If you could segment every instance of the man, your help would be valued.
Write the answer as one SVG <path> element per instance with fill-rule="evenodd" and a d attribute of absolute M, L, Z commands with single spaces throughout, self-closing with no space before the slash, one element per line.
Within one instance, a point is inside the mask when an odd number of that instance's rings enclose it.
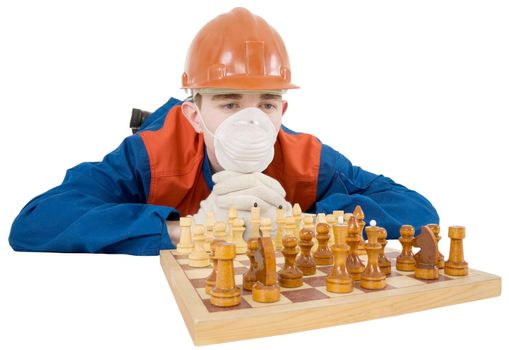
<path fill-rule="evenodd" d="M 280 121 L 289 103 L 282 98 L 287 89 L 299 88 L 291 82 L 290 64 L 284 43 L 278 33 L 261 18 L 242 8 L 237 8 L 210 21 L 197 34 L 190 47 L 181 86 L 192 91 L 192 98 L 183 102 L 172 98 L 149 117 L 136 134 L 125 139 L 123 143 L 100 162 L 80 164 L 68 171 L 62 184 L 35 198 L 25 206 L 13 224 L 9 240 L 14 250 L 36 251 L 123 253 L 139 255 L 157 255 L 160 249 L 173 248 L 179 239 L 178 217 L 193 214 L 197 221 L 202 220 L 207 212 L 212 211 L 218 220 L 226 218 L 229 207 L 234 206 L 241 217 L 248 217 L 250 209 L 255 203 L 261 207 L 263 215 L 272 216 L 276 207 L 282 207 L 288 212 L 292 203 L 299 203 L 304 211 L 312 213 L 341 209 L 351 212 L 356 205 L 362 205 L 367 221 L 374 219 L 388 230 L 389 238 L 397 238 L 401 224 L 419 226 L 433 222 L 438 224 L 438 216 L 431 203 L 422 196 L 383 176 L 373 174 L 351 164 L 345 157 L 309 134 L 295 133 L 282 125 Z"/>

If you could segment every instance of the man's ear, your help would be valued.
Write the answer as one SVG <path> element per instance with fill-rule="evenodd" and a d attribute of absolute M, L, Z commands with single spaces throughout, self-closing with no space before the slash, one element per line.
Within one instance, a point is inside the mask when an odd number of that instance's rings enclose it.
<path fill-rule="evenodd" d="M 282 100 L 282 114 L 283 116 L 286 111 L 288 107 L 288 101 L 284 100 Z"/>
<path fill-rule="evenodd" d="M 197 106 L 192 102 L 184 102 L 181 107 L 184 115 L 190 124 L 194 129 L 197 133 L 202 133 L 203 131 L 198 113 Z"/>

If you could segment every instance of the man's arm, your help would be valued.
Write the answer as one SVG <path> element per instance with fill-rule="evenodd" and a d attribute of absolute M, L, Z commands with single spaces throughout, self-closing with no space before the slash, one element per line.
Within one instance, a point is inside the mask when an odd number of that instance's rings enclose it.
<path fill-rule="evenodd" d="M 321 160 L 316 207 L 316 212 L 331 212 L 338 209 L 352 212 L 356 205 L 361 205 L 365 215 L 367 224 L 372 219 L 376 220 L 378 225 L 387 229 L 389 239 L 395 239 L 399 237 L 399 227 L 406 224 L 413 225 L 418 233 L 420 226 L 432 223 L 439 223 L 439 217 L 435 209 L 427 199 L 418 193 L 396 183 L 389 178 L 371 173 L 351 164 L 348 159 L 327 145 L 322 145 Z"/>
<path fill-rule="evenodd" d="M 170 207 L 145 204 L 150 182 L 150 169 L 147 154 L 141 138 L 136 134 L 125 139 L 123 143 L 100 162 L 88 162 L 69 169 L 62 184 L 31 200 L 22 210 L 12 225 L 9 242 L 14 250 L 23 251 L 76 252 L 107 253 L 123 253 L 137 255 L 158 255 L 160 249 L 167 249 L 175 247 L 170 240 L 165 222 L 167 218 L 178 219 L 178 212 Z"/>

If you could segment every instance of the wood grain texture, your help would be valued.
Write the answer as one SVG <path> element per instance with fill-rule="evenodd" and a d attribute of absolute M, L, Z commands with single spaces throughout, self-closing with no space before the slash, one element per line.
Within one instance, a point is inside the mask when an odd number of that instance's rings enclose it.
<path fill-rule="evenodd" d="M 174 255 L 175 251 L 165 250 L 161 251 L 160 259 L 163 270 L 195 345 L 210 344 L 289 333 L 368 320 L 397 315 L 498 296 L 501 292 L 501 278 L 491 274 L 471 269 L 468 276 L 460 277 L 449 277 L 440 272 L 440 279 L 432 282 L 419 281 L 413 277 L 414 272 L 403 272 L 395 270 L 395 258 L 400 253 L 389 249 L 385 253 L 393 262 L 392 275 L 387 277 L 387 288 L 379 291 L 365 291 L 357 283 L 352 293 L 344 294 L 328 293 L 325 286 L 326 269 L 332 267 L 322 267 L 316 271 L 320 276 L 304 276 L 304 286 L 293 290 L 281 288 L 281 300 L 275 303 L 265 304 L 253 302 L 251 295 L 243 291 L 241 306 L 230 308 L 212 309 L 203 288 L 194 287 L 203 275 L 203 282 L 210 272 L 210 268 L 193 269 L 186 266 L 186 259 Z M 248 266 L 249 258 L 240 256 L 235 262 L 236 269 L 243 271 L 240 266 Z M 240 277 L 238 286 L 242 284 L 242 274 L 236 272 L 236 278 Z M 279 266 L 283 261 L 281 255 L 277 261 Z"/>

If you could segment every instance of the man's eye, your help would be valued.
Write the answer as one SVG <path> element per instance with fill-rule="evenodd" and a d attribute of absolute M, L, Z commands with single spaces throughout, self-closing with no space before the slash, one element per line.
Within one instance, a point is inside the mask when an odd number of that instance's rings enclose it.
<path fill-rule="evenodd" d="M 224 105 L 223 104 L 223 108 L 229 110 L 231 110 L 239 106 L 238 105 L 237 103 L 229 103 Z"/>
<path fill-rule="evenodd" d="M 264 109 L 273 110 L 277 109 L 278 108 L 274 105 L 269 103 L 264 104 L 262 105 Z"/>

